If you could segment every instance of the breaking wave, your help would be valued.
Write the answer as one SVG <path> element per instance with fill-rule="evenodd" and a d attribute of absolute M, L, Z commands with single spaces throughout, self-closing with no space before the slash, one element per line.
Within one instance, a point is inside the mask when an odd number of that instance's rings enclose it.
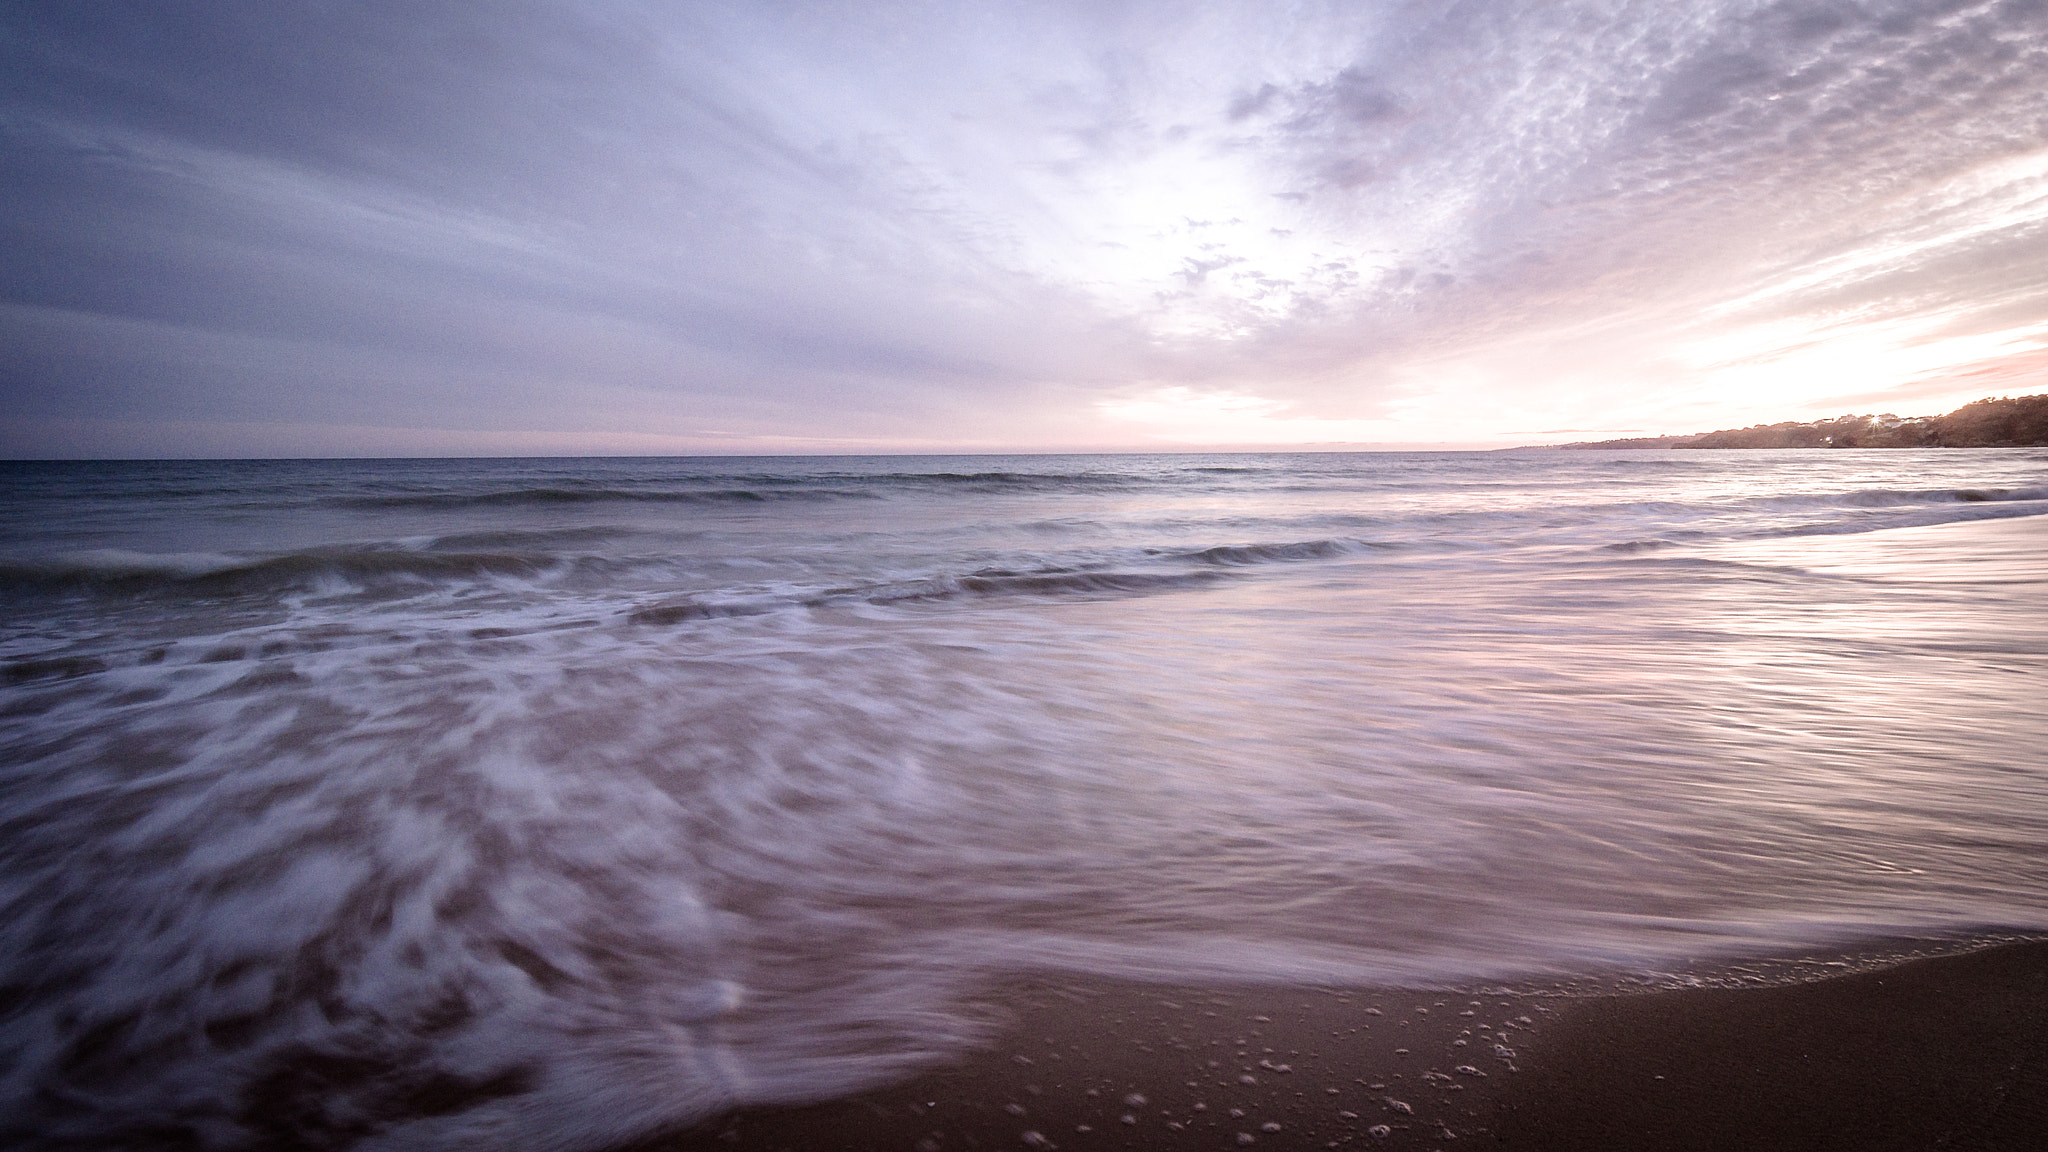
<path fill-rule="evenodd" d="M 558 555 L 529 552 L 429 552 L 393 549 L 317 549 L 257 559 L 194 556 L 88 555 L 38 564 L 0 564 L 0 590 L 17 593 L 88 590 L 122 597 L 166 593 L 208 596 L 257 594 L 316 587 L 324 581 L 343 581 L 358 585 L 463 580 L 506 576 L 531 578 L 560 564 Z"/>

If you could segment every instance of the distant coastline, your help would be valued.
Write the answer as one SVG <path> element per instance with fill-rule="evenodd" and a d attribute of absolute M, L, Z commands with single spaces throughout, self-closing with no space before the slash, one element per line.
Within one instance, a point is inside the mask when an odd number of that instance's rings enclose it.
<path fill-rule="evenodd" d="M 2012 398 L 2002 397 L 1978 400 L 1945 415 L 1901 418 L 1893 415 L 1847 415 L 1834 419 L 1807 423 L 1789 422 L 1685 435 L 1632 438 L 1565 444 L 1560 447 L 1574 449 L 1649 449 L 1670 448 L 1725 449 L 1974 447 L 2048 446 L 2048 394 Z"/>

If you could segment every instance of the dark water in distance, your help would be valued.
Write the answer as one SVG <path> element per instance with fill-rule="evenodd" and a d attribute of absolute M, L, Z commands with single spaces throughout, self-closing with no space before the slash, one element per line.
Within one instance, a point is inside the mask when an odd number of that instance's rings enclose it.
<path fill-rule="evenodd" d="M 2048 929 L 2048 452 L 1998 450 L 0 464 L 0 1139 L 35 1146 L 599 1147 L 734 1104 L 829 1095 L 958 1050 L 983 1034 L 958 998 L 1008 974 L 1045 970 L 1171 981 L 1458 982 L 1622 966 L 1667 972 L 1720 957 L 1903 935 Z"/>

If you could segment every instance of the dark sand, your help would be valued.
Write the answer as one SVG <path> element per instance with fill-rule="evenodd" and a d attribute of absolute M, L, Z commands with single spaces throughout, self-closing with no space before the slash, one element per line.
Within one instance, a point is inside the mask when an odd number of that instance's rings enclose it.
<path fill-rule="evenodd" d="M 1591 995 L 1509 994 L 1027 983 L 990 998 L 1015 1019 L 997 1047 L 903 1084 L 811 1107 L 749 1109 L 638 1147 L 635 1152 L 747 1149 L 1262 1149 L 1354 1148 L 1455 1149 L 2048 1149 L 2048 941 L 2009 945 L 1792 985 Z"/>

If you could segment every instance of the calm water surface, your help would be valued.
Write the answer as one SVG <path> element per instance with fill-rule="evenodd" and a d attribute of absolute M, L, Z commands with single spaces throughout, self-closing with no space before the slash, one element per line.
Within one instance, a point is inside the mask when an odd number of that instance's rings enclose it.
<path fill-rule="evenodd" d="M 1744 954 L 1889 937 L 2048 928 L 2048 452 L 1992 450 L 73 464 L 0 464 L 0 1134 L 13 1144 L 593 1148 L 734 1104 L 829 1095 L 956 1051 L 982 1034 L 959 998 L 1012 973 L 1043 970 L 1173 981 L 1458 982 L 1621 967 L 1663 971 Z"/>

